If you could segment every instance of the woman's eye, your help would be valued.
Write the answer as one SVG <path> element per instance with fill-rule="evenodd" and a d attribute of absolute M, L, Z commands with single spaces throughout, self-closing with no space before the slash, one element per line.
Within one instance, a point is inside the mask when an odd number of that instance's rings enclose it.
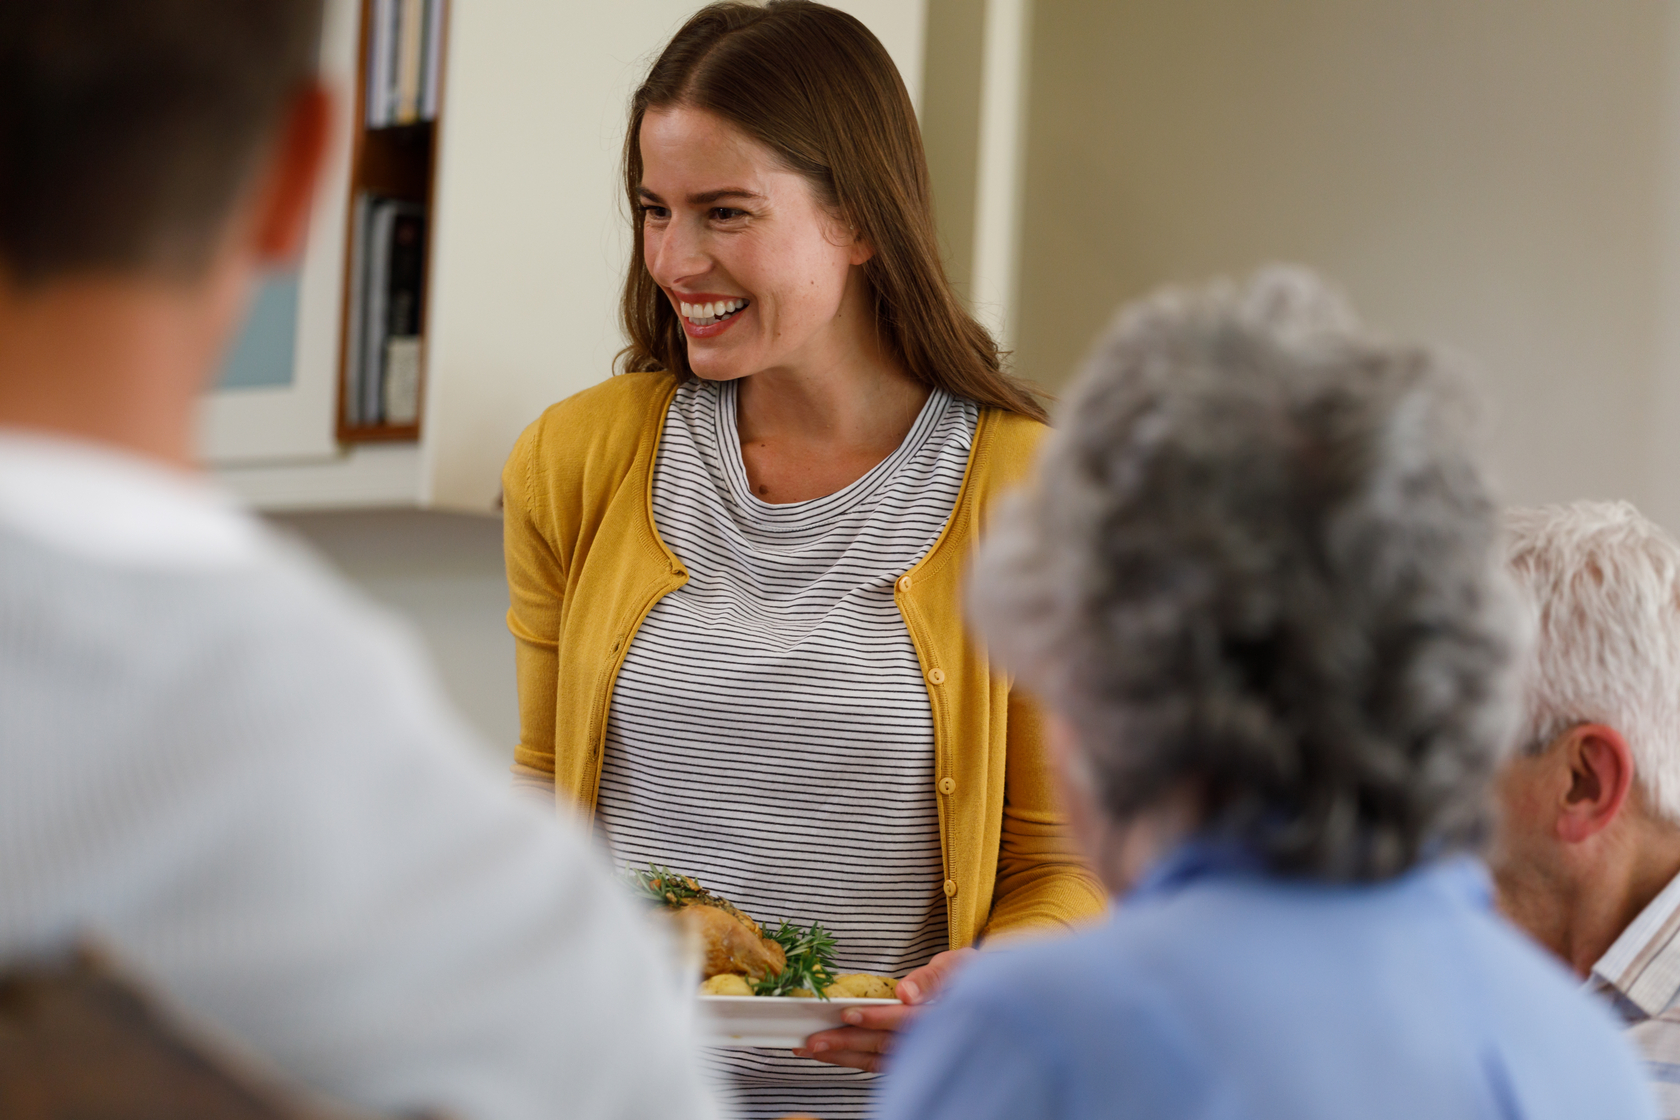
<path fill-rule="evenodd" d="M 658 206 L 643 205 L 642 210 L 645 219 L 656 221 L 665 221 L 669 216 L 668 209 Z"/>
<path fill-rule="evenodd" d="M 744 216 L 745 212 L 738 209 L 721 207 L 715 207 L 708 213 L 713 220 L 726 221 L 738 218 Z"/>

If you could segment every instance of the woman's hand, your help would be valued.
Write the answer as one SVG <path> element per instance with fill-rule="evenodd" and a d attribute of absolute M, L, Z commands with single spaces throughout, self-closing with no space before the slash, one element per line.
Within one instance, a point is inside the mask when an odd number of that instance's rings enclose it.
<path fill-rule="evenodd" d="M 900 1004 L 896 1006 L 883 1005 L 848 1009 L 842 1015 L 848 1026 L 819 1032 L 809 1037 L 804 1048 L 795 1050 L 796 1056 L 877 1073 L 883 1068 L 885 1056 L 893 1044 L 895 1034 L 906 1027 L 945 986 L 953 976 L 978 954 L 976 949 L 965 948 L 938 954 L 926 965 L 909 973 L 896 985 Z"/>

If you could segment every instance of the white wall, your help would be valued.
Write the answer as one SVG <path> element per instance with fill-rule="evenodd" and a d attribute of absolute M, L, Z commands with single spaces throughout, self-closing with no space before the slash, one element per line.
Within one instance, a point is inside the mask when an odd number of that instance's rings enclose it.
<path fill-rule="evenodd" d="M 1680 530 L 1680 495 L 1656 455 L 1674 443 L 1680 395 L 1668 393 L 1660 330 L 1671 317 L 1660 289 L 1673 185 L 1664 186 L 1664 154 L 1677 145 L 1664 115 L 1673 71 L 1672 6 L 1641 0 L 1303 0 L 1258 4 L 1243 0 L 1040 0 L 1032 27 L 1019 369 L 1059 385 L 1115 306 L 1166 281 L 1244 272 L 1273 259 L 1311 264 L 1343 284 L 1369 320 L 1392 333 L 1453 345 L 1480 360 L 1494 413 L 1496 458 L 1508 496 L 1519 501 L 1629 496 Z"/>

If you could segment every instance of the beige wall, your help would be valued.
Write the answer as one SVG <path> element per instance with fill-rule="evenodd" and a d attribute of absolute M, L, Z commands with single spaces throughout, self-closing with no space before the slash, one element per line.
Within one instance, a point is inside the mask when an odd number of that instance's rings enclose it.
<path fill-rule="evenodd" d="M 985 0 L 928 0 L 922 100 L 920 118 L 946 267 L 953 284 L 966 299 L 971 295 L 980 113 Z"/>
<path fill-rule="evenodd" d="M 1677 529 L 1665 478 L 1652 478 L 1661 434 L 1658 337 L 1665 77 L 1665 6 L 1645 0 L 1270 0 L 1036 0 L 1031 42 L 1018 369 L 1051 385 L 1061 384 L 1114 306 L 1163 282 L 1247 271 L 1269 260 L 1303 261 L 1340 281 L 1369 320 L 1392 333 L 1449 343 L 1479 359 L 1493 406 L 1497 459 L 1508 495 L 1522 501 L 1617 495 L 1651 503 Z"/>

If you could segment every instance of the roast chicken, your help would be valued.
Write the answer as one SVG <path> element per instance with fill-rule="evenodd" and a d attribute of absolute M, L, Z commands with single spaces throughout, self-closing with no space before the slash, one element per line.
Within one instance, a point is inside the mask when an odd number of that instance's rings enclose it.
<path fill-rule="evenodd" d="M 735 996 L 776 995 L 810 998 L 895 998 L 896 980 L 867 974 L 832 974 L 834 940 L 818 923 L 804 929 L 784 921 L 775 938 L 766 937 L 760 925 L 723 897 L 701 887 L 697 880 L 651 864 L 646 871 L 630 871 L 629 876 L 646 899 L 668 911 L 684 936 L 698 951 L 703 994 Z"/>
<path fill-rule="evenodd" d="M 774 941 L 763 937 L 757 926 L 720 907 L 701 901 L 688 901 L 672 914 L 679 926 L 700 947 L 702 979 L 707 979 L 723 973 L 740 974 L 755 980 L 780 972 L 786 965 L 786 956 L 781 946 Z"/>

